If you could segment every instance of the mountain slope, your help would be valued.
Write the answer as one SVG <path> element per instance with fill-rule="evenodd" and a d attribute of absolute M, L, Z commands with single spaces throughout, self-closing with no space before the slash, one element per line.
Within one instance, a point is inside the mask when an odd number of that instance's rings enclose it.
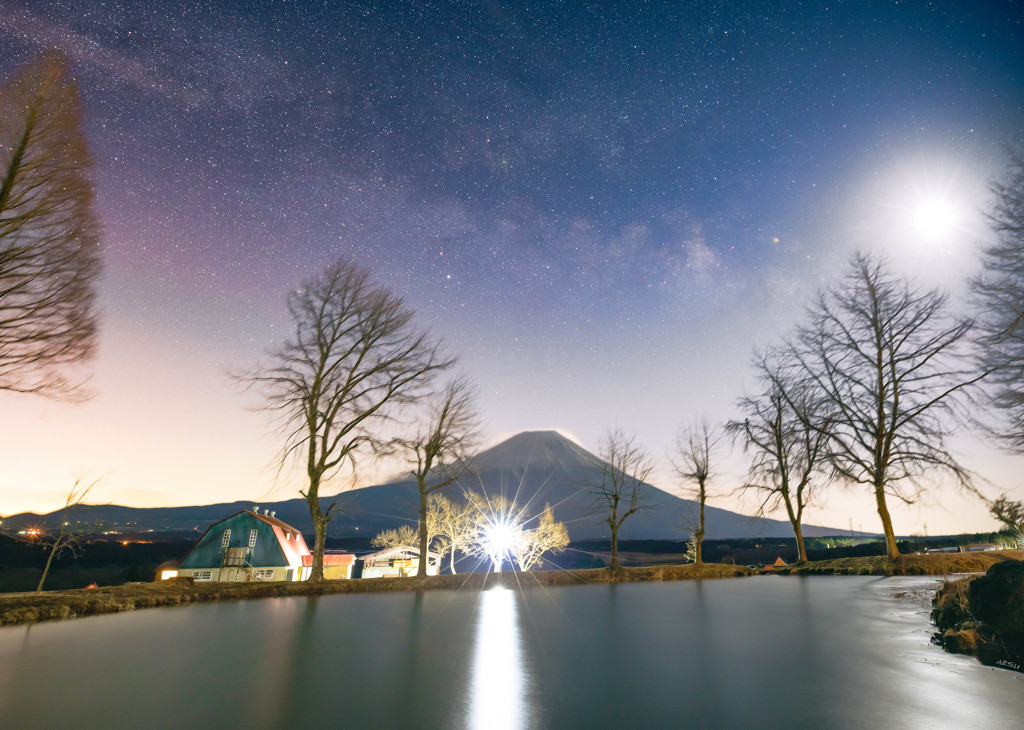
<path fill-rule="evenodd" d="M 443 493 L 456 498 L 466 489 L 491 497 L 500 495 L 516 502 L 527 525 L 550 503 L 558 519 L 566 523 L 572 540 L 608 538 L 609 532 L 600 511 L 595 511 L 591 485 L 600 481 L 602 464 L 598 457 L 554 431 L 522 432 L 479 454 L 472 462 L 470 473 Z M 339 503 L 338 517 L 329 524 L 328 534 L 333 537 L 372 536 L 385 529 L 415 523 L 419 500 L 414 480 L 409 479 L 343 493 L 336 498 Z M 80 508 L 74 517 L 79 521 L 121 530 L 202 530 L 218 520 L 255 505 L 252 501 L 201 506 L 166 508 L 134 508 L 115 506 L 89 506 Z M 686 539 L 698 505 L 646 484 L 641 487 L 645 509 L 627 519 L 620 531 L 620 539 Z M 753 518 L 710 506 L 706 508 L 706 539 L 793 536 L 788 521 Z M 306 501 L 298 498 L 261 504 L 260 508 L 275 511 L 278 518 L 308 533 L 312 530 Z M 4 519 L 8 527 L 60 518 L 60 512 L 46 516 L 18 515 Z M 804 536 L 850 534 L 846 530 L 805 525 Z"/>
<path fill-rule="evenodd" d="M 606 513 L 596 509 L 592 486 L 601 480 L 602 460 L 553 430 L 520 433 L 480 454 L 474 462 L 471 477 L 460 482 L 462 487 L 490 495 L 499 494 L 516 501 L 528 521 L 539 514 L 549 502 L 558 519 L 566 523 L 572 540 L 608 538 L 609 532 L 603 520 Z M 689 533 L 688 526 L 697 515 L 698 504 L 646 484 L 641 487 L 643 510 L 627 518 L 620 531 L 620 539 L 685 539 Z M 749 537 L 789 537 L 793 533 L 788 521 L 750 518 L 730 511 L 708 506 L 706 510 L 706 539 L 719 539 Z M 840 530 L 806 525 L 805 536 L 840 534 Z"/>

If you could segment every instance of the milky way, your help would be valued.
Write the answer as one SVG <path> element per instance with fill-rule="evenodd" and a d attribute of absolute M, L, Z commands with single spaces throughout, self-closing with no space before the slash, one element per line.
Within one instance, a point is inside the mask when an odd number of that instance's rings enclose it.
<path fill-rule="evenodd" d="M 659 457 L 678 427 L 704 413 L 726 419 L 746 382 L 749 354 L 792 326 L 805 299 L 860 246 L 879 248 L 917 270 L 923 260 L 955 291 L 981 231 L 965 222 L 961 240 L 928 252 L 901 248 L 897 230 L 880 230 L 888 191 L 917 184 L 900 176 L 948 176 L 974 217 L 1001 159 L 1000 144 L 1024 139 L 1024 25 L 1013 3 L 778 2 L 524 3 L 326 2 L 0 2 L 1 76 L 47 47 L 67 52 L 86 101 L 98 204 L 106 229 L 105 344 L 96 375 L 97 399 L 72 416 L 59 407 L 1 401 L 31 423 L 36 439 L 86 421 L 103 423 L 110 445 L 71 447 L 42 478 L 52 494 L 75 468 L 109 472 L 112 498 L 137 489 L 136 501 L 177 502 L 180 484 L 209 478 L 200 466 L 186 476 L 175 464 L 225 462 L 210 500 L 243 498 L 273 482 L 263 471 L 273 446 L 224 373 L 250 366 L 285 333 L 285 293 L 341 254 L 357 259 L 416 307 L 420 321 L 446 340 L 479 384 L 492 436 L 531 427 L 568 428 L 589 447 L 614 423 L 640 433 Z M 167 468 L 147 469 L 117 434 L 137 417 L 139 399 L 153 398 L 146 420 Z M 188 441 L 186 424 L 213 419 L 231 436 L 218 451 Z M 30 505 L 28 454 L 12 483 L 23 506 Z M 213 397 L 217 415 L 198 413 Z"/>

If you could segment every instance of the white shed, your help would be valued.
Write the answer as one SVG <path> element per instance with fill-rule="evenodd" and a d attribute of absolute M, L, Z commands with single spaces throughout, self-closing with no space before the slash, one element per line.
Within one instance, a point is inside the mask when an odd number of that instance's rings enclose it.
<path fill-rule="evenodd" d="M 362 557 L 362 578 L 397 577 L 415 576 L 418 571 L 420 557 L 418 548 L 407 546 L 399 546 L 378 551 Z M 428 551 L 427 575 L 437 575 L 440 555 Z"/>

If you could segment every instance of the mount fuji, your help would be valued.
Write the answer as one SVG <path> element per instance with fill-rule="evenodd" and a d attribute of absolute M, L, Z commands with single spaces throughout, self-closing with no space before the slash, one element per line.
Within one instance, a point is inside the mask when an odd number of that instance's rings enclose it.
<path fill-rule="evenodd" d="M 490 498 L 500 495 L 514 501 L 527 527 L 550 503 L 557 519 L 566 523 L 571 540 L 608 539 L 609 533 L 600 511 L 595 510 L 592 486 L 601 480 L 602 459 L 555 431 L 527 431 L 516 435 L 478 454 L 471 462 L 469 472 L 457 483 L 445 488 L 444 493 L 457 499 L 463 491 L 474 491 Z M 328 526 L 329 537 L 371 537 L 381 531 L 416 522 L 418 507 L 417 485 L 413 479 L 402 479 L 379 485 L 343 492 L 334 498 L 338 503 L 338 515 Z M 137 531 L 202 530 L 217 521 L 254 505 L 254 500 L 210 505 L 166 508 L 138 508 L 110 505 L 80 507 L 74 515 L 78 521 Z M 699 505 L 695 502 L 669 493 L 649 484 L 641 485 L 643 509 L 626 520 L 620 531 L 620 540 L 660 539 L 685 540 Z M 793 536 L 789 521 L 750 517 L 724 509 L 706 506 L 706 539 L 724 539 Z M 276 512 L 278 518 L 310 534 L 312 526 L 305 500 L 298 498 L 261 504 L 262 508 Z M 24 514 L 7 517 L 5 522 L 12 527 L 34 521 L 48 523 L 61 519 L 60 511 L 45 515 Z M 804 536 L 849 535 L 849 531 L 805 524 Z"/>

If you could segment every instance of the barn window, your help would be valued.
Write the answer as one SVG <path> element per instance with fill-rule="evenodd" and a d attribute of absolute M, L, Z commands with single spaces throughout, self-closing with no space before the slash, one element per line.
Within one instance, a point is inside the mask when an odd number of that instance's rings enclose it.
<path fill-rule="evenodd" d="M 259 569 L 254 571 L 254 576 L 257 581 L 264 581 L 273 580 L 274 576 L 274 569 Z"/>
<path fill-rule="evenodd" d="M 197 581 L 210 581 L 212 578 L 212 570 L 203 570 L 201 571 L 193 571 L 193 579 Z"/>
<path fill-rule="evenodd" d="M 255 546 L 257 539 L 258 532 L 256 529 L 252 529 L 249 534 L 249 538 L 248 545 L 251 550 Z"/>
<path fill-rule="evenodd" d="M 222 548 L 226 547 L 230 544 L 231 531 L 230 529 L 226 529 L 223 533 L 221 545 Z"/>

